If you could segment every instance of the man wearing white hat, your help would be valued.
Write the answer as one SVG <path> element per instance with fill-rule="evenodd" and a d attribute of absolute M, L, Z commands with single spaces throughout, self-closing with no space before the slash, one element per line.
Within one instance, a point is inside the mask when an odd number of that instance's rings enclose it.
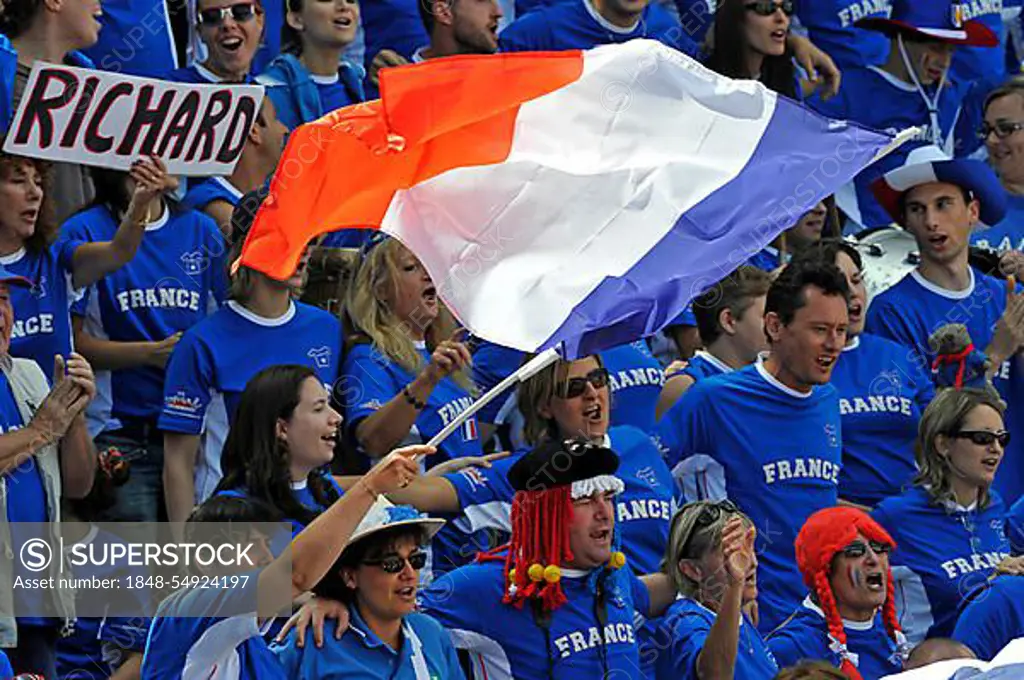
<path fill-rule="evenodd" d="M 865 331 L 889 338 L 909 347 L 925 370 L 930 370 L 935 357 L 928 344 L 929 334 L 947 323 L 964 323 L 978 347 L 992 360 L 991 379 L 1008 405 L 1009 430 L 1023 433 L 1024 375 L 1019 357 L 1024 341 L 1024 296 L 1011 284 L 987 275 L 969 266 L 969 235 L 978 222 L 997 224 L 1005 212 L 1005 195 L 993 171 L 981 161 L 951 159 L 937 147 L 927 146 L 912 150 L 905 165 L 885 174 L 871 186 L 875 197 L 893 219 L 916 238 L 921 263 L 894 286 L 870 301 Z M 1011 445 L 994 484 L 1009 506 L 1024 490 L 1021 450 Z"/>

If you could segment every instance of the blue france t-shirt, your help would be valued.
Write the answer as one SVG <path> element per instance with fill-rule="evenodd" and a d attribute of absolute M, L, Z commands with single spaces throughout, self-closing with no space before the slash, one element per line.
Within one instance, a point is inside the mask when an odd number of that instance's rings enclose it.
<path fill-rule="evenodd" d="M 188 189 L 181 203 L 181 208 L 187 210 L 202 210 L 213 201 L 224 201 L 233 207 L 237 206 L 243 194 L 224 177 L 215 176 L 204 178 L 189 180 Z"/>
<path fill-rule="evenodd" d="M 924 279 L 916 269 L 872 300 L 867 312 L 866 331 L 892 340 L 913 350 L 912 360 L 928 372 L 935 357 L 928 344 L 928 335 L 947 323 L 961 323 L 965 325 L 976 348 L 982 351 L 991 343 L 995 328 L 1005 309 L 1006 299 L 1006 283 L 971 268 L 971 283 L 962 291 L 952 291 L 941 288 Z M 1024 376 L 1020 375 L 1018 361 L 1008 360 L 995 373 L 992 382 L 1009 407 L 1005 415 L 1006 427 L 1012 434 L 1011 444 L 1002 460 L 993 487 L 1011 504 L 1024 493 Z"/>
<path fill-rule="evenodd" d="M 957 621 L 951 637 L 969 647 L 979 659 L 990 661 L 1011 641 L 1024 635 L 1024 579 L 1014 575 L 1001 575 L 983 584 L 970 596 Z"/>
<path fill-rule="evenodd" d="M 911 150 L 917 145 L 934 141 L 952 153 L 954 126 L 963 101 L 971 85 L 951 80 L 944 87 L 938 101 L 938 131 L 933 132 L 928 107 L 916 86 L 899 80 L 875 66 L 844 68 L 841 90 L 826 102 L 816 95 L 807 100 L 808 106 L 828 117 L 841 120 L 851 120 L 868 127 L 893 133 L 917 126 L 923 130 L 913 143 L 905 144 L 881 160 L 869 166 L 855 177 L 853 184 L 841 188 L 836 194 L 837 202 L 854 222 L 866 228 L 888 226 L 893 220 L 875 199 L 871 190 L 871 183 L 887 171 L 904 165 Z M 929 97 L 934 97 L 935 85 L 925 89 Z"/>
<path fill-rule="evenodd" d="M 502 604 L 504 584 L 503 560 L 471 564 L 449 573 L 434 581 L 421 595 L 421 611 L 433 617 L 450 632 L 456 648 L 469 650 L 475 663 L 488 677 L 547 678 L 554 680 L 611 677 L 633 678 L 639 676 L 640 670 L 634 626 L 634 612 L 647 613 L 650 605 L 647 589 L 629 569 L 618 570 L 607 580 L 607 619 L 602 625 L 596 617 L 594 572 L 576 575 L 563 568 L 561 584 L 567 603 L 553 612 L 548 636 L 537 626 L 530 606 L 516 607 Z"/>
<path fill-rule="evenodd" d="M 895 587 L 897 611 L 902 629 L 911 643 L 917 644 L 926 637 L 948 637 L 952 632 L 963 596 L 985 581 L 998 563 L 1010 553 L 1004 529 L 1006 508 L 998 493 L 992 492 L 987 508 L 968 508 L 935 502 L 924 488 L 916 486 L 901 494 L 887 499 L 877 506 L 872 515 L 891 535 L 899 547 L 890 556 Z"/>
<path fill-rule="evenodd" d="M 1024 196 L 1007 194 L 1007 212 L 1003 220 L 989 228 L 979 227 L 971 233 L 971 244 L 979 247 L 988 248 L 1002 252 L 1013 250 L 1024 251 Z"/>
<path fill-rule="evenodd" d="M 92 285 L 87 297 L 73 307 L 73 313 L 84 317 L 91 333 L 114 342 L 154 342 L 187 330 L 216 310 L 225 297 L 227 284 L 224 266 L 225 243 L 213 219 L 195 211 L 171 211 L 165 208 L 163 215 L 148 227 L 137 252 L 130 262 Z M 113 418 L 154 420 L 159 416 L 163 402 L 164 370 L 150 365 L 115 370 L 109 374 Z M 64 236 L 86 242 L 101 242 L 113 239 L 119 226 L 106 208 L 98 206 L 72 216 L 62 227 Z"/>
<path fill-rule="evenodd" d="M 892 10 L 891 0 L 814 0 L 797 4 L 797 15 L 801 25 L 807 29 L 808 36 L 816 46 L 825 51 L 845 73 L 845 69 L 852 66 L 881 65 L 887 60 L 890 47 L 889 38 L 880 32 L 855 27 L 856 22 L 866 18 L 888 18 Z"/>
<path fill-rule="evenodd" d="M 176 46 L 167 3 L 162 0 L 104 0 L 102 7 L 101 28 L 97 43 L 83 51 L 95 64 L 96 68 L 115 73 L 152 78 L 162 78 L 169 72 L 177 68 Z"/>
<path fill-rule="evenodd" d="M 25 277 L 33 283 L 31 288 L 16 286 L 10 288 L 10 297 L 14 312 L 10 351 L 11 356 L 31 359 L 37 362 L 47 379 L 51 381 L 54 368 L 54 357 L 59 354 L 65 357 L 72 351 L 73 345 L 70 322 L 70 310 L 72 303 L 80 297 L 83 291 L 73 289 L 73 253 L 82 242 L 72 239 L 61 239 L 39 252 L 31 252 L 21 249 L 14 253 L 0 257 L 0 263 L 11 273 Z"/>
<path fill-rule="evenodd" d="M 152 623 L 146 645 L 141 674 L 142 680 L 185 680 L 184 670 L 188 665 L 194 670 L 212 671 L 220 661 L 225 669 L 237 669 L 234 677 L 240 680 L 286 680 L 288 676 L 262 637 L 255 615 L 259 572 L 248 572 L 243 586 L 227 588 L 197 588 L 178 591 L 162 602 Z M 232 652 L 226 650 L 222 640 L 236 642 Z M 247 615 L 229 615 L 251 609 L 254 613 Z M 216 627 L 217 635 L 206 635 Z"/>
<path fill-rule="evenodd" d="M 343 363 L 341 380 L 335 388 L 335 395 L 342 395 L 347 436 L 354 442 L 356 428 L 361 421 L 381 408 L 415 379 L 415 375 L 391 360 L 368 343 L 354 345 L 348 352 Z M 473 403 L 473 397 L 449 375 L 435 387 L 402 445 L 426 443 Z M 482 454 L 477 420 L 475 414 L 439 445 L 437 453 L 426 458 L 427 468 L 445 460 Z M 425 366 L 430 362 L 431 352 L 421 343 L 417 348 Z"/>
<path fill-rule="evenodd" d="M 908 347 L 868 333 L 862 333 L 845 347 L 832 373 L 831 383 L 839 392 L 843 439 L 843 467 L 840 477 L 840 497 L 848 501 L 872 507 L 885 498 L 899 493 L 909 485 L 917 471 L 914 454 L 919 419 L 934 395 L 934 384 L 918 363 L 910 360 Z"/>
<path fill-rule="evenodd" d="M 650 38 L 694 57 L 698 54 L 699 48 L 670 13 L 657 3 L 648 4 L 634 28 L 624 28 L 612 24 L 600 16 L 589 0 L 575 0 L 540 8 L 516 20 L 499 34 L 499 50 L 505 52 L 536 51 L 553 51 L 594 48 L 600 45 L 623 43 L 636 38 Z"/>
<path fill-rule="evenodd" d="M 308 479 L 301 482 L 291 482 L 292 496 L 304 507 L 319 514 L 328 509 L 316 500 L 310 487 L 309 488 Z M 226 496 L 240 498 L 246 498 L 250 497 L 248 490 L 240 489 L 223 490 L 217 493 L 218 496 Z M 291 536 L 293 540 L 307 525 L 296 518 L 286 518 L 291 525 Z M 331 475 L 325 470 L 313 474 L 320 474 L 334 489 L 337 493 L 339 498 L 344 495 L 344 492 Z"/>
<path fill-rule="evenodd" d="M 10 471 L 2 475 L 6 498 L 7 520 L 10 524 L 12 548 L 17 554 L 22 543 L 38 535 L 35 531 L 20 531 L 16 523 L 44 523 L 49 521 L 46 494 L 40 471 L 34 456 L 28 456 Z M 0 370 L 0 435 L 20 429 L 24 425 L 6 374 Z M 13 592 L 15 612 L 38 612 L 41 606 L 39 601 L 40 591 L 16 587 Z M 29 579 L 39 578 L 38 574 L 29 571 L 20 560 L 14 560 L 14 576 Z M 18 615 L 18 625 L 48 625 L 47 619 L 38 616 Z"/>
<path fill-rule="evenodd" d="M 781 668 L 792 666 L 804 660 L 825 660 L 838 668 L 842 662 L 839 655 L 832 650 L 828 627 L 822 610 L 808 597 L 794 614 L 768 636 L 767 644 Z M 869 622 L 843 621 L 850 659 L 858 669 L 865 680 L 874 680 L 903 671 L 903 663 L 896 644 L 888 634 L 879 613 Z"/>
<path fill-rule="evenodd" d="M 163 408 L 157 425 L 162 431 L 193 435 L 204 434 L 201 457 L 196 466 L 196 499 L 199 503 L 212 493 L 221 477 L 220 458 L 228 427 L 242 393 L 250 379 L 266 367 L 284 364 L 308 365 L 329 390 L 338 374 L 342 329 L 338 319 L 326 311 L 301 303 L 291 303 L 287 312 L 277 319 L 262 318 L 230 299 L 222 308 L 187 331 L 175 347 L 167 367 L 163 396 Z"/>
<path fill-rule="evenodd" d="M 841 422 L 838 394 L 832 385 L 815 386 L 808 394 L 797 392 L 783 385 L 764 368 L 762 356 L 755 365 L 695 383 L 659 422 L 658 440 L 687 501 L 732 499 L 751 519 L 758 530 L 760 630 L 769 631 L 794 610 L 804 595 L 801 576 L 797 568 L 793 544 L 800 529 L 813 512 L 837 504 L 841 457 Z"/>
<path fill-rule="evenodd" d="M 640 646 L 640 655 L 642 660 L 647 656 L 653 656 L 656 664 L 656 680 L 698 680 L 697 662 L 716 619 L 716 614 L 692 599 L 681 597 L 670 606 L 657 625 L 655 636 L 648 644 Z M 780 668 L 761 635 L 745 616 L 741 615 L 739 637 L 733 680 L 772 680 Z"/>

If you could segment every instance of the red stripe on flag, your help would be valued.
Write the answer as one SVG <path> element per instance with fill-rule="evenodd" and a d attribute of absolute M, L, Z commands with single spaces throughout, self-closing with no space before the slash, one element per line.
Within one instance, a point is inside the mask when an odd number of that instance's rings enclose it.
<path fill-rule="evenodd" d="M 270 195 L 259 211 L 243 248 L 241 263 L 282 281 L 294 272 L 305 246 L 319 234 L 345 227 L 378 228 L 396 191 L 406 189 L 454 168 L 503 162 L 511 150 L 519 105 L 564 87 L 582 76 L 583 53 L 573 52 L 459 56 L 382 71 L 381 82 L 382 99 L 343 108 L 293 131 L 271 183 Z"/>

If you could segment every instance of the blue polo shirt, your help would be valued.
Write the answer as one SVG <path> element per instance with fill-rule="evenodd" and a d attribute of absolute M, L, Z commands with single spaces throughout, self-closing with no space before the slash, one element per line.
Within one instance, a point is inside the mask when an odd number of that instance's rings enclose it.
<path fill-rule="evenodd" d="M 656 659 L 656 680 L 698 680 L 697 661 L 716 619 L 716 614 L 699 603 L 689 598 L 680 598 L 675 601 L 659 621 L 654 639 L 640 648 L 641 659 L 653 654 Z M 733 680 L 772 680 L 780 668 L 761 635 L 742 614 Z"/>
<path fill-rule="evenodd" d="M 349 626 L 340 640 L 335 640 L 336 621 L 330 618 L 325 622 L 324 639 L 331 642 L 320 648 L 308 643 L 304 648 L 297 648 L 295 631 L 290 631 L 285 640 L 272 646 L 288 677 L 294 680 L 325 680 L 333 678 L 350 680 L 373 680 L 384 678 L 391 680 L 461 680 L 464 676 L 449 633 L 430 616 L 413 612 L 402 619 L 402 645 L 396 650 L 382 640 L 370 629 L 355 605 L 348 609 L 350 613 Z"/>
<path fill-rule="evenodd" d="M 986 509 L 966 508 L 950 503 L 942 504 L 935 502 L 924 488 L 915 486 L 900 495 L 885 499 L 871 514 L 888 532 L 899 546 L 890 559 L 895 587 L 896 604 L 901 626 L 911 644 L 917 644 L 926 637 L 947 637 L 952 633 L 963 596 L 985 581 L 998 563 L 1010 553 L 1004 529 L 1006 509 L 998 493 L 993 492 Z"/>
<path fill-rule="evenodd" d="M 768 636 L 767 644 L 781 667 L 793 666 L 804 660 L 825 660 L 838 668 L 842 662 L 839 655 L 831 649 L 828 627 L 822 610 L 808 598 L 794 614 Z M 903 665 L 896 644 L 889 636 L 880 614 L 876 614 L 871 622 L 857 622 L 843 621 L 850 658 L 865 680 L 874 680 L 903 671 Z"/>

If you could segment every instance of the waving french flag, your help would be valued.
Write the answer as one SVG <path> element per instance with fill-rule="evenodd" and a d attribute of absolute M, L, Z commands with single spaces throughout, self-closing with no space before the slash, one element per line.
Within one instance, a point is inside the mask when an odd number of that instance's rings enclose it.
<path fill-rule="evenodd" d="M 502 345 L 530 352 L 562 344 L 565 356 L 576 356 L 649 335 L 671 322 L 692 298 L 739 266 L 813 206 L 903 139 L 819 116 L 752 81 L 734 81 L 715 74 L 693 60 L 654 41 L 636 40 L 587 51 L 456 57 L 382 71 L 381 99 L 343 109 L 294 130 L 244 249 L 241 263 L 283 280 L 293 272 L 305 246 L 315 235 L 345 227 L 378 228 L 398 238 L 421 258 L 451 311 L 475 334 Z"/>

